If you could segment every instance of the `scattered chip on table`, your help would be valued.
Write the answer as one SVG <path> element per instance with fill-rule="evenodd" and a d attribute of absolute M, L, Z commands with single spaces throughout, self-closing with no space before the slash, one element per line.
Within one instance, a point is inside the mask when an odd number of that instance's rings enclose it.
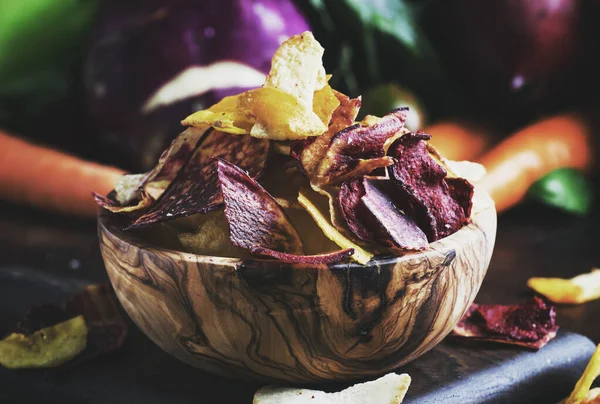
<path fill-rule="evenodd" d="M 590 389 L 595 380 L 600 377 L 600 345 L 598 345 L 588 364 L 569 397 L 563 400 L 560 404 L 597 404 L 600 400 L 600 388 Z"/>
<path fill-rule="evenodd" d="M 541 348 L 554 338 L 559 327 L 556 324 L 556 311 L 554 306 L 548 305 L 540 298 L 534 296 L 532 300 L 520 305 L 486 305 L 473 303 L 463 317 L 454 328 L 449 337 L 456 339 L 494 342 L 521 346 L 537 350 Z"/>
<path fill-rule="evenodd" d="M 529 279 L 527 283 L 530 288 L 555 303 L 574 304 L 582 304 L 593 300 L 600 299 L 600 269 L 593 269 L 591 272 L 578 275 L 570 279 L 535 277 Z"/>
<path fill-rule="evenodd" d="M 375 380 L 356 384 L 338 392 L 326 392 L 318 390 L 289 387 L 266 386 L 258 390 L 254 395 L 253 404 L 371 404 L 398 404 L 402 403 L 411 383 L 411 377 L 407 374 L 389 373 Z"/>

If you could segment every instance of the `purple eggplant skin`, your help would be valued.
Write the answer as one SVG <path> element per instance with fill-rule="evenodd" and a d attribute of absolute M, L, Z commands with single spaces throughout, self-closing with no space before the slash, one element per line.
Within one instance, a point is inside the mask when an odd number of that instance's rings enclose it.
<path fill-rule="evenodd" d="M 84 66 L 85 107 L 88 129 L 104 160 L 133 171 L 146 171 L 155 164 L 162 151 L 182 129 L 180 121 L 196 110 L 210 106 L 226 96 L 260 86 L 262 78 L 269 72 L 272 55 L 286 38 L 311 29 L 307 20 L 290 0 L 105 0 L 101 5 L 94 27 Z M 167 91 L 176 98 L 149 104 L 164 87 L 178 77 L 180 85 Z M 211 69 L 211 76 L 200 68 L 215 65 L 219 66 Z"/>

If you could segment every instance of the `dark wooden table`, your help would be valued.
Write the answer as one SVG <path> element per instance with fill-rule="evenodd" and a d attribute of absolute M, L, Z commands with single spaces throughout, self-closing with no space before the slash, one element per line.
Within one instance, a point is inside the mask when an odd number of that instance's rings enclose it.
<path fill-rule="evenodd" d="M 79 220 L 37 212 L 26 208 L 0 204 L 0 274 L 4 280 L 13 279 L 20 287 L 4 289 L 3 301 L 10 301 L 12 305 L 0 307 L 0 333 L 6 332 L 18 319 L 30 304 L 39 302 L 39 296 L 43 295 L 45 300 L 53 297 L 46 288 L 43 292 L 38 285 L 56 284 L 56 299 L 61 299 L 66 294 L 75 293 L 88 282 L 107 282 L 106 276 L 98 248 L 95 222 Z M 592 214 L 587 217 L 579 218 L 538 206 L 522 206 L 500 216 L 495 251 L 489 271 L 477 299 L 481 303 L 515 303 L 523 301 L 532 295 L 525 283 L 530 276 L 549 276 L 570 277 L 600 265 L 600 239 L 596 230 L 600 227 L 600 202 Z M 596 344 L 600 343 L 600 300 L 582 305 L 558 307 L 558 323 L 566 331 L 571 331 L 586 336 Z M 37 394 L 41 397 L 46 393 L 40 390 Z"/>

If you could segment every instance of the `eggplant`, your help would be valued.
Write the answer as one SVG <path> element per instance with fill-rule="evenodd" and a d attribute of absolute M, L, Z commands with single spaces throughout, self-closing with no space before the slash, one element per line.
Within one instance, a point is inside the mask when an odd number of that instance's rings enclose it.
<path fill-rule="evenodd" d="M 310 29 L 308 22 L 291 0 L 130 0 L 126 1 L 104 1 L 101 5 L 84 65 L 85 101 L 87 128 L 104 159 L 131 171 L 145 171 L 153 167 L 161 153 L 182 129 L 181 120 L 194 111 L 210 106 L 226 96 L 261 86 L 269 70 L 272 56 L 281 43 L 291 36 Z"/>

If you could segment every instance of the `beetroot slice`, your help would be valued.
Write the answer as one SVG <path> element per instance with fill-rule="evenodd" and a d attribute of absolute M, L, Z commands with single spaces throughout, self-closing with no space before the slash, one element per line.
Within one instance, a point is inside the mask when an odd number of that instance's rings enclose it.
<path fill-rule="evenodd" d="M 451 338 L 467 339 L 478 341 L 489 341 L 508 344 L 518 345 L 534 349 L 539 349 L 556 336 L 557 331 L 555 306 L 547 305 L 540 297 L 535 297 L 530 301 L 520 305 L 488 305 L 472 304 L 467 313 L 455 327 L 450 335 Z"/>
<path fill-rule="evenodd" d="M 213 158 L 219 157 L 235 163 L 248 171 L 252 177 L 258 177 L 264 170 L 270 145 L 269 140 L 259 139 L 248 136 L 237 136 L 212 130 L 173 180 L 151 208 L 130 225 L 126 229 L 142 228 L 162 222 L 199 213 L 205 213 L 221 208 L 223 203 L 216 171 L 216 164 Z"/>
<path fill-rule="evenodd" d="M 387 169 L 391 178 L 393 178 L 397 187 L 396 197 L 398 204 L 404 207 L 425 233 L 430 242 L 443 238 L 455 232 L 468 222 L 467 212 L 470 213 L 471 193 L 467 191 L 466 182 L 459 186 L 457 181 L 451 182 L 454 190 L 452 192 L 446 180 L 447 173 L 445 169 L 434 161 L 428 153 L 425 141 L 432 137 L 426 133 L 407 133 L 395 141 L 389 149 L 388 153 L 396 159 L 396 163 Z"/>
<path fill-rule="evenodd" d="M 458 202 L 463 209 L 465 217 L 469 218 L 471 214 L 472 208 L 472 198 L 474 194 L 474 186 L 467 180 L 463 178 L 446 178 L 445 180 L 449 187 L 450 194 L 453 199 Z"/>
<path fill-rule="evenodd" d="M 428 243 L 426 235 L 417 225 L 414 220 L 402 212 L 393 202 L 389 195 L 393 190 L 393 182 L 387 179 L 362 178 L 343 183 L 340 189 L 338 200 L 343 215 L 349 228 L 359 239 L 369 243 L 378 243 L 388 247 L 395 252 L 401 252 L 421 250 L 427 247 Z"/>
<path fill-rule="evenodd" d="M 386 179 L 373 179 L 365 178 L 363 182 L 365 194 L 362 198 L 362 202 L 375 218 L 380 225 L 381 240 L 393 250 L 400 251 L 416 251 L 425 249 L 428 245 L 427 238 L 425 234 L 417 225 L 415 221 L 399 209 L 392 201 L 388 194 L 384 193 L 381 189 L 390 188 L 391 181 Z"/>
<path fill-rule="evenodd" d="M 280 261 L 289 263 L 308 264 L 318 265 L 321 264 L 328 264 L 340 262 L 345 260 L 352 256 L 354 252 L 353 248 L 326 253 L 315 255 L 297 255 L 284 253 L 261 247 L 256 247 L 251 251 L 253 254 L 269 256 L 275 258 Z"/>
<path fill-rule="evenodd" d="M 229 224 L 230 238 L 233 245 L 246 249 L 252 252 L 257 248 L 267 249 L 279 252 L 300 255 L 303 251 L 303 245 L 299 235 L 282 208 L 268 192 L 242 169 L 223 159 L 218 159 L 217 164 L 218 180 L 225 205 L 225 215 Z"/>
<path fill-rule="evenodd" d="M 357 179 L 345 182 L 341 186 L 338 195 L 338 201 L 342 215 L 350 231 L 359 239 L 368 243 L 375 243 L 378 238 L 378 232 L 380 227 L 376 219 L 365 205 L 361 198 L 365 195 L 365 191 L 362 179 Z"/>
<path fill-rule="evenodd" d="M 389 139 L 399 134 L 403 128 L 408 114 L 408 108 L 399 108 L 382 117 L 378 122 L 368 125 L 355 124 L 336 133 L 329 143 L 325 156 L 312 180 L 317 185 L 334 185 L 354 178 L 358 178 L 367 175 L 378 168 L 390 166 L 395 162 L 391 156 L 386 156 L 385 145 Z"/>

